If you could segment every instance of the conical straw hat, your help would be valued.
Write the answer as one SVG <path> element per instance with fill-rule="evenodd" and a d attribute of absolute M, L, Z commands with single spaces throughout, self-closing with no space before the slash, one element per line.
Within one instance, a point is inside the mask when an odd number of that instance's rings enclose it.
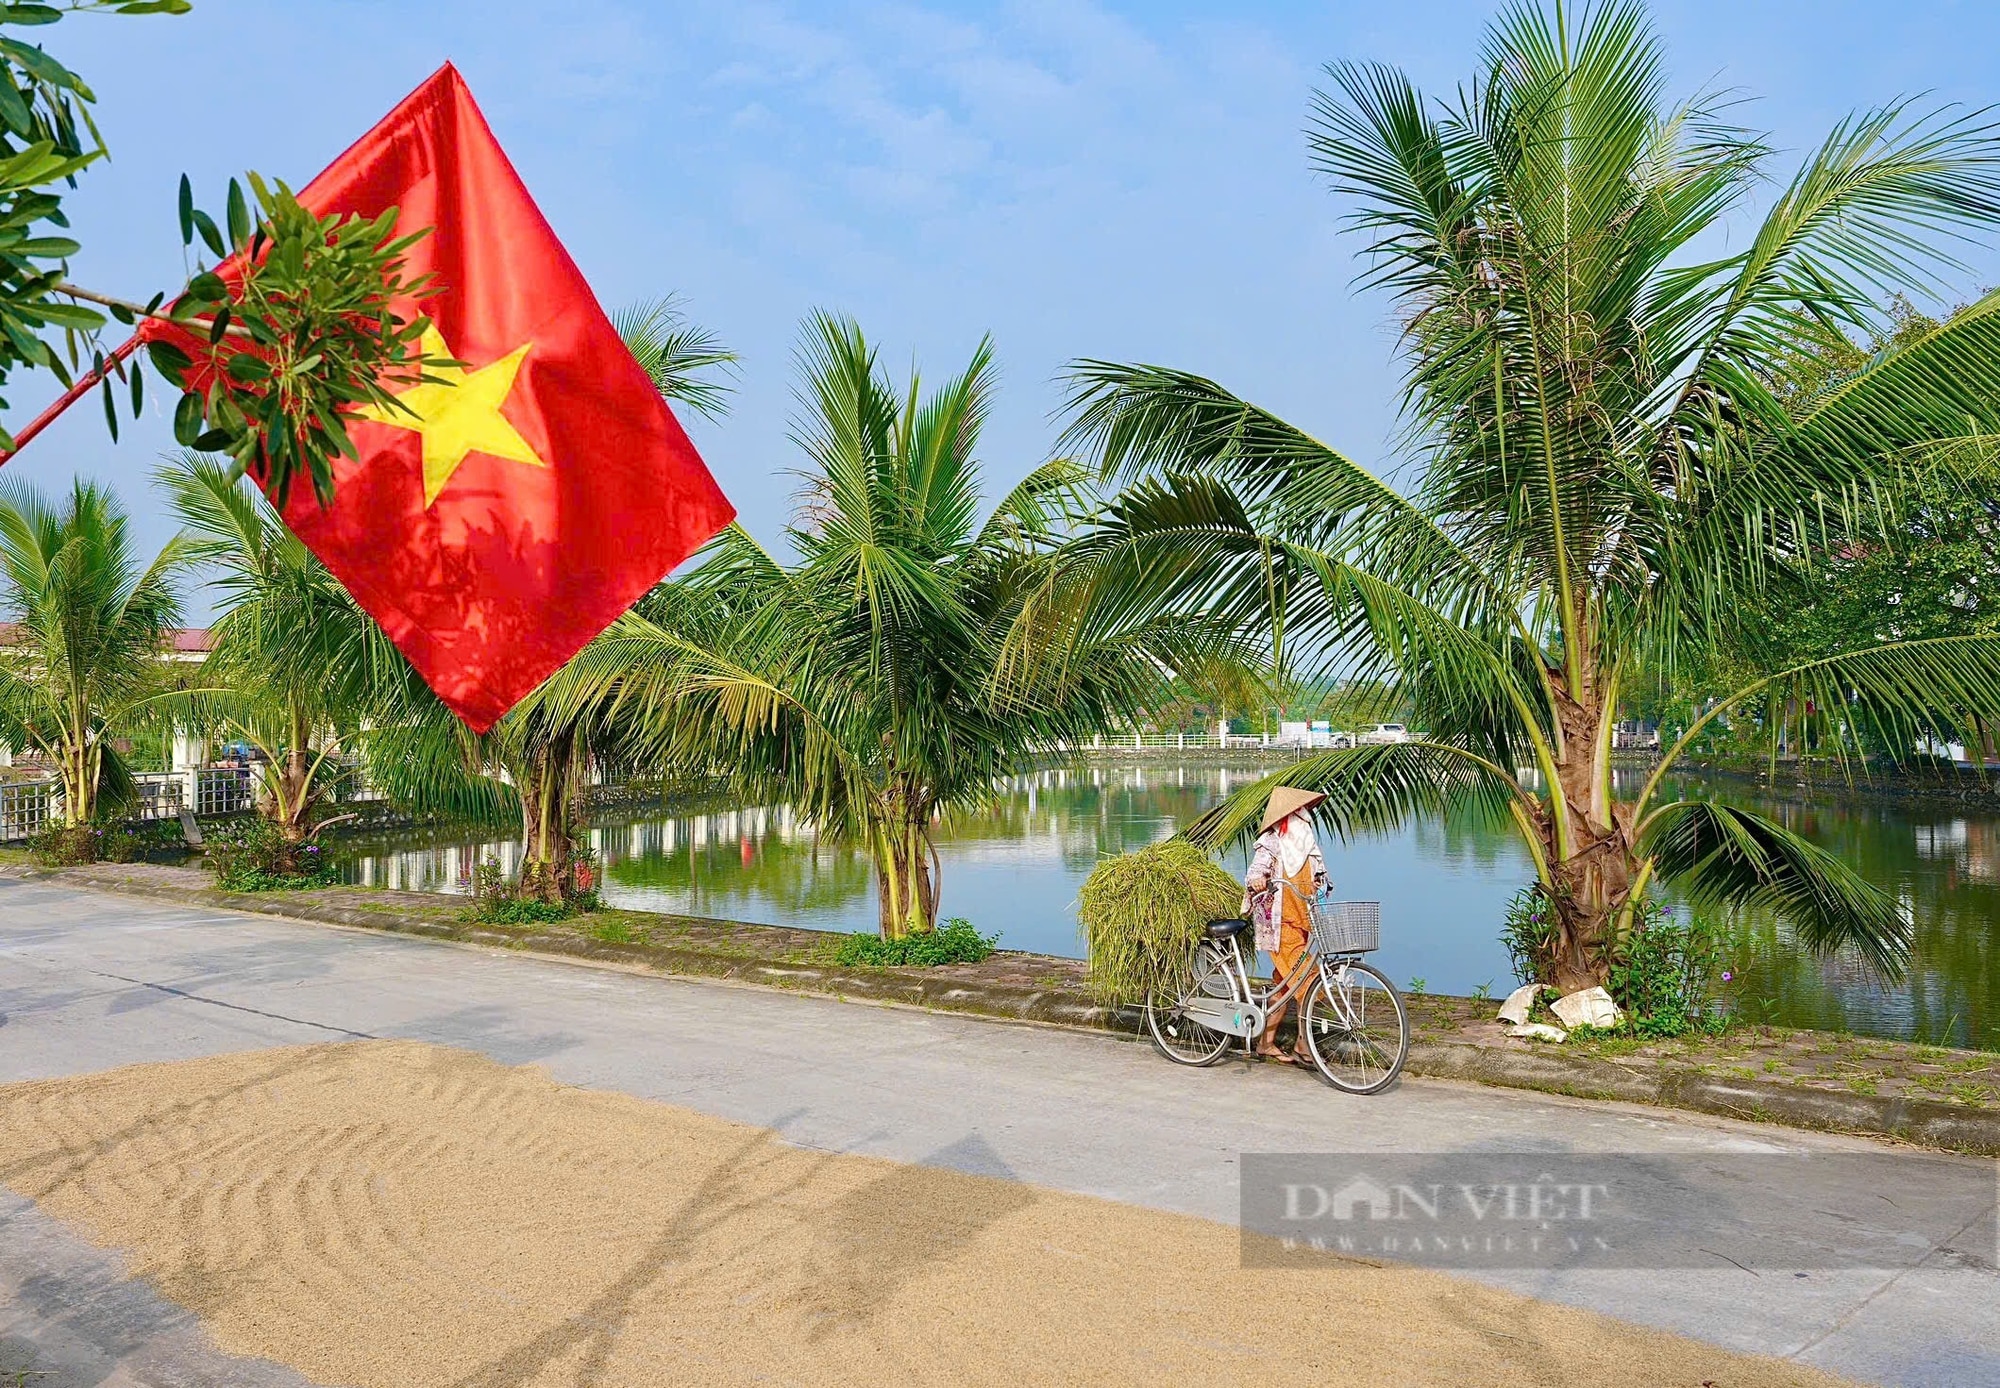
<path fill-rule="evenodd" d="M 1269 829 L 1290 814 L 1306 809 L 1321 802 L 1326 798 L 1324 794 L 1286 786 L 1281 786 L 1273 790 L 1260 827 L 1260 832 Z"/>

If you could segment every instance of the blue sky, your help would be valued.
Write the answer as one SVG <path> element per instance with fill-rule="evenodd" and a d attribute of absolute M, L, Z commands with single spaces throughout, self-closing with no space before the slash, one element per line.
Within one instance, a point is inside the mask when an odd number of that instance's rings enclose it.
<path fill-rule="evenodd" d="M 982 452 L 993 492 L 1050 454 L 1064 361 L 1084 355 L 1174 364 L 1211 375 L 1370 464 L 1388 464 L 1398 385 L 1387 304 L 1353 289 L 1355 247 L 1336 203 L 1308 174 L 1301 130 L 1319 66 L 1335 59 L 1383 59 L 1439 90 L 1469 75 L 1488 1 L 1406 0 L 1393 4 L 1039 0 L 994 5 L 676 0 L 199 0 L 187 18 L 76 17 L 36 34 L 94 85 L 113 161 L 86 174 L 71 213 L 86 250 L 73 267 L 77 281 L 137 298 L 177 285 L 182 268 L 172 197 L 184 170 L 217 206 L 223 180 L 246 167 L 303 183 L 447 57 L 459 65 L 525 180 L 608 308 L 670 292 L 745 357 L 731 416 L 693 433 L 747 523 L 768 538 L 783 522 L 796 481 L 786 433 L 798 323 L 815 306 L 855 315 L 899 371 L 914 362 L 938 379 L 962 366 L 982 332 L 994 335 L 1004 383 Z M 1680 90 L 1720 83 L 1758 98 L 1745 112 L 1786 151 L 1808 147 L 1848 110 L 1919 90 L 1977 106 L 2000 98 L 2000 8 L 1983 3 L 1675 0 L 1655 7 Z M 168 433 L 159 411 L 113 446 L 97 409 L 80 407 L 5 470 L 51 487 L 79 472 L 113 482 L 128 496 L 148 545 L 171 531 L 143 482 Z M 9 390 L 18 427 L 55 389 L 23 377 Z M 1986 247 L 1975 257 L 1983 279 L 2000 278 L 2000 260 Z"/>

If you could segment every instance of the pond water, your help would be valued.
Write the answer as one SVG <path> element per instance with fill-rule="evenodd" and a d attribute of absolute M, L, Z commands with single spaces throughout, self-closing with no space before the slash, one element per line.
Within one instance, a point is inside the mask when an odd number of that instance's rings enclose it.
<path fill-rule="evenodd" d="M 1909 904 L 1917 925 L 1916 965 L 1903 985 L 1883 988 L 1855 958 L 1812 959 L 1771 921 L 1739 924 L 1730 953 L 1729 1001 L 1743 1014 L 1782 1025 L 1833 1026 L 1878 1035 L 2000 1045 L 2000 817 L 1854 801 L 1789 800 L 1730 783 L 1687 781 L 1674 787 L 1682 795 L 1711 796 L 1756 809 L 1833 851 Z M 1007 948 L 1080 955 L 1074 917 L 1077 890 L 1098 858 L 1163 838 L 1229 792 L 1283 764 L 1136 761 L 1041 772 L 1017 779 L 985 812 L 957 817 L 942 827 L 943 915 L 963 915 Z M 876 910 L 869 864 L 850 845 L 818 841 L 783 808 L 677 809 L 671 802 L 658 809 L 607 816 L 590 831 L 591 849 L 606 866 L 605 896 L 612 905 L 841 930 L 873 930 Z M 1326 846 L 1338 897 L 1382 901 L 1384 947 L 1376 960 L 1398 983 L 1465 995 L 1485 984 L 1498 997 L 1513 985 L 1497 930 L 1507 899 L 1531 877 L 1526 857 L 1508 828 L 1416 822 L 1394 832 Z M 465 828 L 346 840 L 340 851 L 347 880 L 405 889 L 466 892 L 476 863 L 491 855 L 513 872 L 519 846 L 496 828 Z"/>

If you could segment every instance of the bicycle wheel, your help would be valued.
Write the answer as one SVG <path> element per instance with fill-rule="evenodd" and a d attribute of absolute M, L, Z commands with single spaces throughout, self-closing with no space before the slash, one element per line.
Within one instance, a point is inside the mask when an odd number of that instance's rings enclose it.
<path fill-rule="evenodd" d="M 1176 1063 L 1193 1066 L 1210 1066 L 1223 1056 L 1234 1037 L 1187 1017 L 1187 1002 L 1197 997 L 1240 1002 L 1238 980 L 1222 952 L 1211 944 L 1200 945 L 1184 979 L 1178 988 L 1150 990 L 1144 1007 L 1150 1036 L 1161 1053 Z"/>
<path fill-rule="evenodd" d="M 1328 1082 L 1347 1092 L 1364 1095 L 1379 1092 L 1395 1081 L 1407 1060 L 1410 1030 L 1404 1001 L 1388 978 L 1372 966 L 1351 960 L 1323 959 L 1319 977 L 1307 993 L 1300 1025 L 1318 1069 Z"/>

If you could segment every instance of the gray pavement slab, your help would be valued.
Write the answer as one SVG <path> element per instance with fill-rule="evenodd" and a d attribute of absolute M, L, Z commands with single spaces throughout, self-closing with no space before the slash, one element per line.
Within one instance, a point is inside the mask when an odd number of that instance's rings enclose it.
<path fill-rule="evenodd" d="M 1754 1266 L 1479 1272 L 1492 1284 L 1757 1352 L 1788 1355 L 1864 1380 L 1927 1387 L 2000 1383 L 2000 1280 L 1991 1236 L 1994 1162 L 1908 1152 L 1869 1142 L 1665 1111 L 1432 1081 L 1412 1081 L 1374 1099 L 1343 1096 L 1288 1068 L 1231 1064 L 1191 1072 L 1120 1039 L 601 969 L 507 953 L 80 892 L 44 882 L 0 881 L 0 1083 L 279 1045 L 372 1037 L 406 1038 L 475 1049 L 507 1064 L 538 1063 L 561 1081 L 635 1095 L 771 1128 L 801 1146 L 939 1164 L 1231 1222 L 1236 1218 L 1242 1153 L 1535 1151 L 1650 1154 L 1686 1158 L 1834 1152 L 1886 1154 L 1896 1170 L 1953 1176 L 1956 1198 L 1907 1193 L 1893 1213 L 1857 1234 L 1852 1191 L 1815 1189 L 1809 1180 L 1727 1191 L 1740 1218 L 1809 1250 L 1794 1270 Z M 42 1217 L 8 1205 L 0 1217 L 0 1296 L 41 1287 L 32 1316 L 0 1320 L 0 1336 L 68 1355 L 51 1331 L 67 1285 L 102 1289 L 103 1271 Z M 1885 1234 L 1918 1244 L 1904 1265 L 1850 1266 L 1855 1245 Z M 175 1383 L 165 1370 L 131 1369 L 130 1383 Z M 1720 1177 L 1690 1181 L 1691 1202 L 1714 1196 Z M 10 1236 L 23 1216 L 41 1221 L 32 1240 Z M 81 1270 L 65 1283 L 61 1258 Z"/>

